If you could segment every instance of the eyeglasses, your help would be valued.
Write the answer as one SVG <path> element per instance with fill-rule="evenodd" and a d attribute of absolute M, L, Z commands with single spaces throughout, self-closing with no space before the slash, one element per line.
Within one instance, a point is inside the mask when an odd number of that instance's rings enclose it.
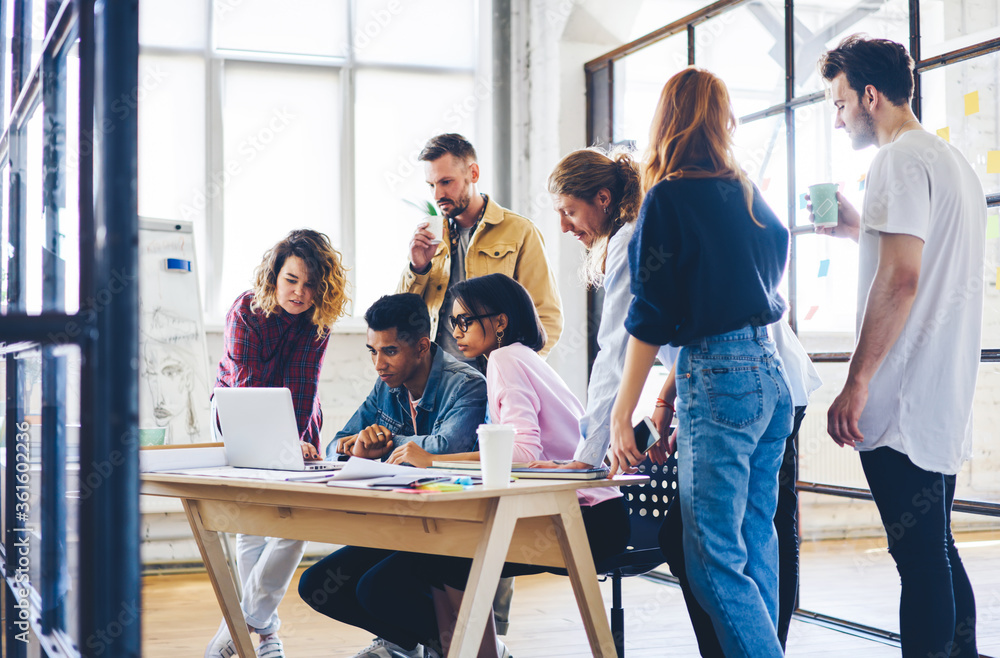
<path fill-rule="evenodd" d="M 488 313 L 484 314 L 471 316 L 466 315 L 452 316 L 449 317 L 450 324 L 453 329 L 460 329 L 463 333 L 467 332 L 473 321 L 489 317 L 493 317 L 500 314 L 498 313 Z"/>

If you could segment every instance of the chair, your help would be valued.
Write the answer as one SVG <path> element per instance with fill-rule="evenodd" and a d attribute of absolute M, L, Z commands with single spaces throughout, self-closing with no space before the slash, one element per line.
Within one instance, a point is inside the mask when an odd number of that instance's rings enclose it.
<path fill-rule="evenodd" d="M 594 566 L 598 574 L 612 579 L 612 607 L 610 611 L 611 627 L 618 657 L 624 658 L 624 610 L 622 606 L 622 577 L 643 575 L 666 561 L 659 545 L 659 532 L 668 508 L 677 493 L 677 471 L 676 452 L 661 466 L 654 464 L 647 459 L 638 466 L 638 474 L 649 476 L 650 480 L 647 484 L 621 487 L 629 513 L 631 532 L 630 544 L 624 552 L 601 561 Z"/>

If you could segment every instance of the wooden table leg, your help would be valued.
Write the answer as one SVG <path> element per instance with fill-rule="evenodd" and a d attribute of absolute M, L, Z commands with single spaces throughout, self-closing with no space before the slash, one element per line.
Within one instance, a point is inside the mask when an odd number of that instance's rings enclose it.
<path fill-rule="evenodd" d="M 510 496 L 504 496 L 492 502 L 476 552 L 466 587 L 448 654 L 448 658 L 457 658 L 477 655 L 488 618 L 492 611 L 492 604 L 518 517 L 515 503 Z"/>
<path fill-rule="evenodd" d="M 202 521 L 197 500 L 182 499 L 184 508 L 221 608 L 223 615 L 231 633 L 238 655 L 242 658 L 255 658 L 256 654 L 240 604 L 233 578 L 223 551 L 218 532 L 206 530 Z"/>
<path fill-rule="evenodd" d="M 585 528 L 575 492 L 560 492 L 560 515 L 552 517 L 557 529 L 561 550 L 574 591 L 593 655 L 610 658 L 616 657 L 617 653 L 601 594 Z"/>

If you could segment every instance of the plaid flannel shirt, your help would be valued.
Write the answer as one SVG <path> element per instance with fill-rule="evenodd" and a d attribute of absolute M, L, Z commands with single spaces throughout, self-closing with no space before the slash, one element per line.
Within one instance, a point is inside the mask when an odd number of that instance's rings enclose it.
<path fill-rule="evenodd" d="M 254 296 L 252 291 L 247 291 L 237 298 L 227 314 L 224 336 L 225 352 L 220 362 L 216 383 L 216 387 L 288 387 L 291 392 L 300 439 L 312 443 L 319 451 L 322 414 L 318 392 L 318 380 L 330 334 L 322 339 L 317 338 L 316 327 L 311 321 L 312 313 L 306 312 L 296 316 L 278 308 L 269 317 L 259 310 L 253 312 L 250 308 Z"/>

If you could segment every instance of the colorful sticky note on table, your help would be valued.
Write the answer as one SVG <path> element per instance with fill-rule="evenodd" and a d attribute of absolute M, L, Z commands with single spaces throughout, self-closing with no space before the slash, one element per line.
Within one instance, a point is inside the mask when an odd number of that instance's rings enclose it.
<path fill-rule="evenodd" d="M 965 114 L 966 116 L 980 112 L 979 111 L 979 95 L 978 90 L 964 95 L 965 105 Z"/>
<path fill-rule="evenodd" d="M 862 175 L 858 180 L 859 186 L 859 191 L 863 191 L 865 189 L 866 175 Z"/>
<path fill-rule="evenodd" d="M 986 237 L 987 240 L 994 239 L 1000 237 L 1000 216 L 994 215 L 987 216 Z"/>
<path fill-rule="evenodd" d="M 808 321 L 812 319 L 815 314 L 818 310 L 819 306 L 812 306 L 807 313 L 804 320 Z M 1000 268 L 998 268 L 998 272 L 1000 272 Z"/>
<path fill-rule="evenodd" d="M 997 268 L 996 287 L 999 291 L 1000 289 L 1000 267 Z"/>
<path fill-rule="evenodd" d="M 996 174 L 1000 173 L 1000 150 L 996 151 L 988 151 L 987 156 L 987 174 Z"/>
<path fill-rule="evenodd" d="M 830 261 L 829 259 L 825 259 L 820 261 L 818 277 L 826 277 L 829 271 Z"/>
<path fill-rule="evenodd" d="M 936 131 L 937 135 L 946 141 L 950 142 L 950 127 L 944 127 Z"/>
<path fill-rule="evenodd" d="M 799 209 L 807 209 L 806 195 L 807 194 L 803 193 L 799 195 Z"/>

